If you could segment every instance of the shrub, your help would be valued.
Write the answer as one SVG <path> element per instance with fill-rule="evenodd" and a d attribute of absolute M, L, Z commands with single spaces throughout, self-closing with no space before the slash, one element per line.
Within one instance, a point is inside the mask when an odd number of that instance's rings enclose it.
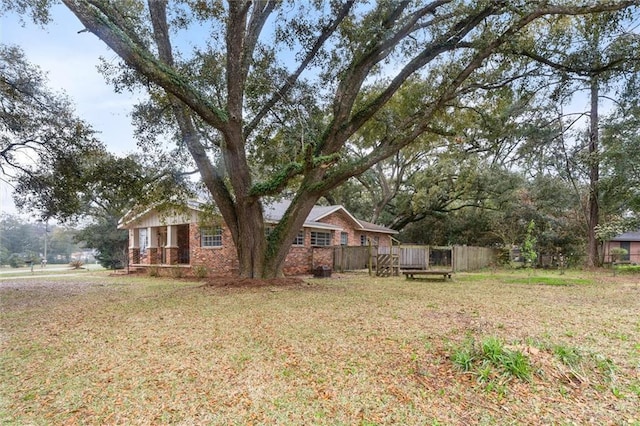
<path fill-rule="evenodd" d="M 74 260 L 70 262 L 69 265 L 72 269 L 81 269 L 84 264 L 81 260 Z"/>
<path fill-rule="evenodd" d="M 8 262 L 9 264 L 12 268 L 18 268 L 24 266 L 25 263 L 23 257 L 18 254 L 14 253 L 9 256 Z"/>
<path fill-rule="evenodd" d="M 205 278 L 207 277 L 209 272 L 207 267 L 206 267 L 202 265 L 198 265 L 193 267 L 193 273 L 196 278 L 201 279 Z"/>
<path fill-rule="evenodd" d="M 180 266 L 176 266 L 171 268 L 171 273 L 174 278 L 182 278 L 184 274 L 183 268 L 179 267 Z"/>
<path fill-rule="evenodd" d="M 148 275 L 151 277 L 158 277 L 159 275 L 159 268 L 156 266 L 150 266 L 148 269 Z"/>
<path fill-rule="evenodd" d="M 615 247 L 610 249 L 610 258 L 611 262 L 617 262 L 623 259 L 628 253 L 629 252 L 625 249 L 620 247 Z"/>
<path fill-rule="evenodd" d="M 510 248 L 506 247 L 501 247 L 503 248 L 498 249 L 496 260 L 497 265 L 502 266 L 506 266 L 510 264 L 511 258 L 511 252 Z"/>

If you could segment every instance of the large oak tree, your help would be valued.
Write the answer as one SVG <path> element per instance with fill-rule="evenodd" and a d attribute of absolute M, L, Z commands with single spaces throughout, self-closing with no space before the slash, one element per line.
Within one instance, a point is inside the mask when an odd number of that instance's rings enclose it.
<path fill-rule="evenodd" d="M 544 1 L 536 2 L 435 0 L 428 2 L 396 1 L 362 2 L 351 0 L 328 2 L 233 1 L 223 2 L 149 0 L 146 4 L 141 1 L 62 0 L 88 31 L 101 39 L 121 57 L 127 72 L 112 77 L 116 83 L 142 82 L 151 95 L 149 108 L 164 113 L 170 112 L 182 147 L 190 152 L 205 184 L 230 230 L 237 248 L 241 276 L 268 277 L 279 275 L 290 244 L 311 208 L 323 194 L 399 151 L 434 129 L 434 124 L 446 117 L 449 106 L 463 95 L 490 87 L 483 71 L 504 65 L 500 50 L 507 45 L 517 44 L 520 32 L 535 21 L 549 15 L 575 15 L 622 9 L 639 3 L 635 1 L 599 2 Z M 347 148 L 361 128 L 375 119 L 396 130 L 370 147 L 365 156 L 349 157 Z M 275 230 L 265 237 L 262 208 L 264 200 L 287 193 L 293 202 Z M 387 105 L 400 94 L 407 81 L 412 81 L 415 101 L 407 105 L 403 115 L 390 114 Z"/>

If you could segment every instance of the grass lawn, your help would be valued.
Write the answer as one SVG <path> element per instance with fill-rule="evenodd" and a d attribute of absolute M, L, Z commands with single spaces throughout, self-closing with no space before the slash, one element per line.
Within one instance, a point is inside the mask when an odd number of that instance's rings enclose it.
<path fill-rule="evenodd" d="M 6 266 L 0 267 L 0 280 L 19 277 L 27 277 L 31 276 L 36 277 L 55 275 L 62 275 L 77 274 L 85 272 L 89 272 L 106 271 L 103 267 L 97 264 L 86 264 L 77 269 L 67 264 L 50 264 L 45 267 L 41 267 L 40 265 L 34 265 L 33 268 L 26 266 L 18 268 L 13 268 Z"/>
<path fill-rule="evenodd" d="M 105 273 L 0 281 L 0 425 L 113 424 L 243 425 L 252 424 L 312 425 L 603 424 L 640 425 L 640 275 L 582 272 L 556 273 L 486 272 L 475 274 L 456 274 L 453 281 L 378 278 L 353 273 L 283 285 L 232 286 L 144 277 L 109 277 Z"/>

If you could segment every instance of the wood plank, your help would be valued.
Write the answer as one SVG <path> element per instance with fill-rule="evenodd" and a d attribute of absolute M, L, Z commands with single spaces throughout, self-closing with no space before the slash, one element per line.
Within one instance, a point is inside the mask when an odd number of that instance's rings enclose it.
<path fill-rule="evenodd" d="M 451 278 L 453 271 L 449 270 L 402 270 L 401 272 L 405 275 L 407 279 L 414 279 L 414 275 L 442 275 L 444 279 Z"/>

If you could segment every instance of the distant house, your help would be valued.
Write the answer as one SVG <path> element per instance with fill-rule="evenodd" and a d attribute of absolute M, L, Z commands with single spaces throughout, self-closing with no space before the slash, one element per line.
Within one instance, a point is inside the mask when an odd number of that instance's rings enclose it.
<path fill-rule="evenodd" d="M 640 264 L 640 231 L 633 232 L 627 232 L 617 236 L 604 243 L 604 259 L 605 263 L 609 263 L 616 257 L 612 255 L 611 250 L 615 248 L 621 248 L 626 250 L 627 254 L 617 260 L 636 264 Z"/>
<path fill-rule="evenodd" d="M 213 275 L 235 275 L 238 271 L 238 261 L 235 247 L 229 230 L 220 219 L 220 225 L 204 225 L 202 203 L 190 202 L 183 211 L 169 214 L 151 209 L 132 217 L 126 217 L 121 220 L 119 228 L 129 230 L 129 255 L 130 267 L 156 267 L 178 266 L 189 268 L 200 266 L 206 267 Z M 284 265 L 284 274 L 291 275 L 310 273 L 319 266 L 333 267 L 333 247 L 365 245 L 370 241 L 374 244 L 383 247 L 392 245 L 392 237 L 397 231 L 358 219 L 340 205 L 332 206 L 314 206 L 292 244 Z M 281 219 L 289 204 L 288 202 L 276 202 L 265 206 L 264 216 L 266 224 L 266 232 Z"/>

